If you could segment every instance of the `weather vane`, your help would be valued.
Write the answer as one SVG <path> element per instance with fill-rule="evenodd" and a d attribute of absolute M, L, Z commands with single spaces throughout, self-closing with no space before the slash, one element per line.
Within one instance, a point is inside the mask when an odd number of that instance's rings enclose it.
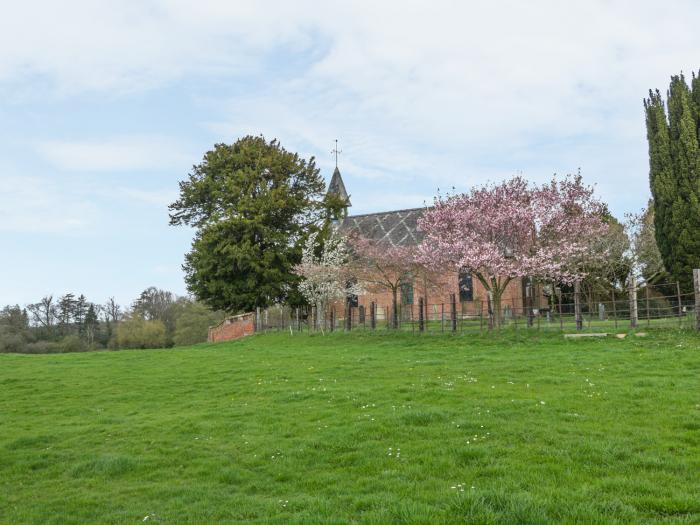
<path fill-rule="evenodd" d="M 343 151 L 338 149 L 338 139 L 335 139 L 335 147 L 331 152 L 335 157 L 335 166 L 337 169 L 338 165 L 338 155 L 342 153 L 342 152 Z"/>

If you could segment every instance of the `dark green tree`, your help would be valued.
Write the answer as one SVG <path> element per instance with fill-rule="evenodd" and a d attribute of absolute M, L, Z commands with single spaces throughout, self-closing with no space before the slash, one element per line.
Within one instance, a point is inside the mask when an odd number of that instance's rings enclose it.
<path fill-rule="evenodd" d="M 57 313 L 59 329 L 61 335 L 67 335 L 70 331 L 71 325 L 74 318 L 76 302 L 75 297 L 73 293 L 68 293 L 59 298 L 57 309 Z"/>
<path fill-rule="evenodd" d="M 89 303 L 85 316 L 84 321 L 84 334 L 88 345 L 92 347 L 95 341 L 95 337 L 99 326 L 99 322 L 96 308 L 93 303 Z"/>
<path fill-rule="evenodd" d="M 692 288 L 692 269 L 700 267 L 700 149 L 698 135 L 700 120 L 700 81 L 693 75 L 691 90 L 682 74 L 672 77 L 668 92 L 666 107 L 659 91 L 650 91 L 649 98 L 644 100 L 650 165 L 650 185 L 654 203 L 654 220 L 656 241 L 665 267 L 672 278 L 679 281 L 686 290 Z"/>
<path fill-rule="evenodd" d="M 323 198 L 324 184 L 313 158 L 306 160 L 284 149 L 277 140 L 268 141 L 262 136 L 247 136 L 231 144 L 218 144 L 204 155 L 202 162 L 194 167 L 187 180 L 180 183 L 180 198 L 170 206 L 171 225 L 190 225 L 197 230 L 184 266 L 188 288 L 194 296 L 214 309 L 232 312 L 264 307 L 277 302 L 297 303 L 303 301 L 297 290 L 298 277 L 291 270 L 300 260 L 302 242 L 310 231 L 321 226 L 326 215 L 326 206 Z"/>

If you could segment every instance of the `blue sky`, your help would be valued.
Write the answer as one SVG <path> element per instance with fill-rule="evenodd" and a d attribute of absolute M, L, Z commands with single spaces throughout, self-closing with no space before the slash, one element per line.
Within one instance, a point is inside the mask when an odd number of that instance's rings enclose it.
<path fill-rule="evenodd" d="M 167 205 L 177 196 L 177 183 L 212 145 L 251 133 L 280 138 L 284 147 L 315 158 L 327 180 L 331 175 L 333 139 L 340 139 L 340 166 L 356 213 L 418 206 L 430 201 L 438 188 L 464 190 L 475 184 L 519 174 L 536 181 L 579 169 L 617 216 L 643 208 L 648 198 L 647 159 L 642 100 L 650 87 L 665 90 L 670 75 L 699 68 L 700 35 L 693 26 L 700 17 L 700 3 L 674 2 L 673 10 L 656 2 L 493 2 L 269 2 L 140 0 L 7 3 L 0 27 L 0 304 L 34 302 L 45 294 L 82 293 L 98 303 L 113 295 L 124 305 L 150 285 L 186 294 L 180 267 L 193 232 L 168 226 Z"/>

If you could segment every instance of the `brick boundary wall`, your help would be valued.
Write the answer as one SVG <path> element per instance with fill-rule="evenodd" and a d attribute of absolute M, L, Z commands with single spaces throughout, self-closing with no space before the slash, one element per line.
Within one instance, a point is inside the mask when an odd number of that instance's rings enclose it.
<path fill-rule="evenodd" d="M 235 340 L 245 336 L 252 335 L 255 331 L 255 314 L 251 312 L 232 316 L 225 319 L 217 325 L 209 328 L 208 335 L 208 342 L 219 342 Z"/>

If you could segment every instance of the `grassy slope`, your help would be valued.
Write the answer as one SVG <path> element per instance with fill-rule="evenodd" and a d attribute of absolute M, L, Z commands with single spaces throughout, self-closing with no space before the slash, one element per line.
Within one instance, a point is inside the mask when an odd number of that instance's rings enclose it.
<path fill-rule="evenodd" d="M 319 336 L 271 334 L 222 345 L 166 350 L 39 356 L 0 355 L 0 523 L 142 523 L 206 523 L 229 522 L 273 523 L 581 523 L 700 522 L 700 338 L 691 334 L 652 335 L 647 338 L 564 341 L 560 334 L 518 341 L 509 338 L 352 334 Z"/>

